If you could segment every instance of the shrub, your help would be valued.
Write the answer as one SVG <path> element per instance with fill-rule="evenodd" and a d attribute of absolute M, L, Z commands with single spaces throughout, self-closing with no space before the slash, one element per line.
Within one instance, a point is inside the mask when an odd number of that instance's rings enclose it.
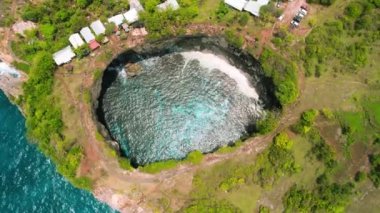
<path fill-rule="evenodd" d="M 380 185 L 380 154 L 369 155 L 369 160 L 371 165 L 371 169 L 369 175 L 370 180 L 371 180 L 376 188 L 378 188 Z"/>
<path fill-rule="evenodd" d="M 90 52 L 91 52 L 89 47 L 86 43 L 85 45 L 83 45 L 74 50 L 74 51 L 79 59 L 81 59 L 90 54 Z"/>
<path fill-rule="evenodd" d="M 244 42 L 243 38 L 239 35 L 235 33 L 230 29 L 229 29 L 225 31 L 225 34 L 224 34 L 227 41 L 229 43 L 233 46 L 238 47 L 236 48 L 240 48 L 242 47 Z"/>
<path fill-rule="evenodd" d="M 241 26 L 246 26 L 249 20 L 249 15 L 246 13 L 238 13 L 240 14 L 239 17 L 238 21 Z"/>
<path fill-rule="evenodd" d="M 218 8 L 215 12 L 216 16 L 218 20 L 222 20 L 229 11 L 229 9 L 227 5 L 222 1 L 220 1 L 218 7 Z"/>
<path fill-rule="evenodd" d="M 176 167 L 181 162 L 177 160 L 169 160 L 165 161 L 155 162 L 138 168 L 140 171 L 153 174 L 161 172 L 161 171 L 171 169 Z"/>
<path fill-rule="evenodd" d="M 266 116 L 263 120 L 259 120 L 256 125 L 256 130 L 257 128 L 258 133 L 263 135 L 268 133 L 277 128 L 278 124 L 278 119 L 273 112 L 268 112 Z"/>
<path fill-rule="evenodd" d="M 354 179 L 356 182 L 360 182 L 364 181 L 366 177 L 366 173 L 362 171 L 358 171 L 355 175 Z"/>
<path fill-rule="evenodd" d="M 259 207 L 259 211 L 257 212 L 262 213 L 270 213 L 270 209 L 268 207 L 260 205 Z"/>
<path fill-rule="evenodd" d="M 268 49 L 264 49 L 264 50 L 260 57 L 260 61 L 262 65 L 265 75 L 272 78 L 275 88 L 275 95 L 279 102 L 283 107 L 289 104 L 294 102 L 297 98 L 299 93 L 298 88 L 297 76 L 296 65 L 292 62 L 288 61 L 284 58 L 278 54 Z"/>
<path fill-rule="evenodd" d="M 245 182 L 244 178 L 230 177 L 232 178 L 229 178 L 221 182 L 220 186 L 219 184 L 219 189 L 225 192 L 227 192 L 231 190 L 239 185 L 244 184 Z"/>
<path fill-rule="evenodd" d="M 82 189 L 84 189 L 90 191 L 93 189 L 93 180 L 88 177 L 81 177 L 77 178 L 71 179 L 71 181 L 75 187 Z"/>
<path fill-rule="evenodd" d="M 120 158 L 118 158 L 119 165 L 121 168 L 129 171 L 133 170 L 133 168 L 131 164 L 129 159 L 125 158 L 118 157 Z"/>
<path fill-rule="evenodd" d="M 183 213 L 198 213 L 202 212 L 215 213 L 241 213 L 242 211 L 238 208 L 236 207 L 232 204 L 225 200 L 215 200 L 211 198 L 210 199 L 198 200 L 196 200 L 191 203 L 186 207 L 179 212 Z"/>
<path fill-rule="evenodd" d="M 204 156 L 203 153 L 197 150 L 190 152 L 187 156 L 184 161 L 187 162 L 189 162 L 193 164 L 200 164 L 202 161 Z"/>
<path fill-rule="evenodd" d="M 334 118 L 334 113 L 328 108 L 323 108 L 321 111 L 323 116 L 328 119 L 331 120 Z"/>
<path fill-rule="evenodd" d="M 363 7 L 360 3 L 356 2 L 351 2 L 345 9 L 345 14 L 351 18 L 357 19 L 356 18 L 360 17 L 360 16 L 363 12 Z"/>

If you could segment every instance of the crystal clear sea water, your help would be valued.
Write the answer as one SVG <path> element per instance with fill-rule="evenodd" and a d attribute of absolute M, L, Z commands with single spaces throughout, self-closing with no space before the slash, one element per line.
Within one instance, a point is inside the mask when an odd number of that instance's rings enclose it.
<path fill-rule="evenodd" d="M 172 53 L 146 59 L 137 62 L 142 71 L 140 75 L 132 78 L 125 78 L 124 64 L 105 72 L 119 72 L 118 76 L 105 93 L 103 100 L 104 115 L 108 128 L 115 139 L 119 142 L 124 153 L 139 165 L 162 160 L 184 158 L 190 151 L 199 150 L 206 153 L 212 151 L 218 147 L 231 143 L 248 133 L 248 127 L 261 117 L 263 110 L 258 94 L 253 85 L 253 79 L 249 75 L 228 63 L 223 57 L 209 52 L 190 51 Z"/>
<path fill-rule="evenodd" d="M 115 212 L 105 204 L 98 201 L 89 192 L 81 190 L 75 188 L 56 172 L 54 165 L 31 144 L 27 140 L 25 134 L 25 122 L 24 118 L 16 106 L 12 105 L 0 89 L 0 194 L 1 198 L 0 203 L 0 213 L 17 212 L 39 212 L 43 213 L 48 212 Z"/>

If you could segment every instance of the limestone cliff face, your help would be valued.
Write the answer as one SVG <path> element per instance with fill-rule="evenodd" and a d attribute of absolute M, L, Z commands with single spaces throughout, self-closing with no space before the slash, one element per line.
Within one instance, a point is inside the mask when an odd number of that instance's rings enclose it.
<path fill-rule="evenodd" d="M 27 80 L 27 74 L 23 72 L 15 69 L 5 62 L 3 62 L 0 57 L 0 89 L 10 98 L 16 98 L 20 95 L 21 95 L 23 91 L 22 88 L 23 83 Z"/>

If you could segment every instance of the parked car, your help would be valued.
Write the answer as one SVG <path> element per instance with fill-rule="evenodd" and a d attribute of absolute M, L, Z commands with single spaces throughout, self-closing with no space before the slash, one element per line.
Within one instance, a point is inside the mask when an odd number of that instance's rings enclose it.
<path fill-rule="evenodd" d="M 292 19 L 295 21 L 299 23 L 301 22 L 302 18 L 301 16 L 297 15 Z"/>
<path fill-rule="evenodd" d="M 299 26 L 299 22 L 298 22 L 294 20 L 291 21 L 291 26 L 294 27 L 298 27 Z"/>
<path fill-rule="evenodd" d="M 301 8 L 299 11 L 299 13 L 302 13 L 305 17 L 307 15 L 307 11 Z"/>

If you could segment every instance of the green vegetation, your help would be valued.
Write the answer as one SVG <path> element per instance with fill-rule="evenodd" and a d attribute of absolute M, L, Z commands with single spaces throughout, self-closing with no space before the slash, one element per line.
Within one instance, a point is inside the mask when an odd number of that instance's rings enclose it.
<path fill-rule="evenodd" d="M 322 25 L 314 28 L 306 39 L 306 44 L 305 51 L 303 55 L 306 74 L 308 76 L 314 75 L 318 77 L 324 72 L 328 71 L 341 72 L 356 72 L 358 68 L 363 67 L 368 63 L 368 57 L 373 43 L 379 40 L 380 36 L 378 29 L 380 25 L 380 12 L 377 5 L 368 1 L 353 1 L 347 5 L 343 14 L 336 19 L 328 21 Z M 320 1 L 318 2 L 329 4 L 330 1 Z"/>
<path fill-rule="evenodd" d="M 0 20 L 0 27 L 7 27 L 11 25 L 14 21 L 14 18 L 12 14 L 11 15 L 11 10 L 8 8 L 10 8 L 12 4 L 12 0 L 2 0 L 0 7 L 0 15 L 1 13 Z"/>
<path fill-rule="evenodd" d="M 268 133 L 277 128 L 278 124 L 278 117 L 274 114 L 276 113 L 271 112 L 267 112 L 265 119 L 259 120 L 256 125 L 256 127 L 258 134 L 262 134 L 263 135 Z"/>
<path fill-rule="evenodd" d="M 312 127 L 313 124 L 318 115 L 318 111 L 314 109 L 310 109 L 312 110 L 308 110 L 302 113 L 301 117 L 298 123 L 293 126 L 292 129 L 295 132 L 301 134 L 305 134 L 309 132 Z"/>
<path fill-rule="evenodd" d="M 91 51 L 88 45 L 86 44 L 84 45 L 83 45 L 74 50 L 75 53 L 78 58 L 81 59 L 85 57 L 90 54 Z"/>
<path fill-rule="evenodd" d="M 307 0 L 308 3 L 312 3 L 319 4 L 323 5 L 328 6 L 334 3 L 336 1 L 334 0 Z"/>
<path fill-rule="evenodd" d="M 243 38 L 238 34 L 233 31 L 233 30 L 228 29 L 226 30 L 225 31 L 225 37 L 228 42 L 233 46 L 239 48 L 241 48 L 244 42 Z"/>
<path fill-rule="evenodd" d="M 18 70 L 20 70 L 26 73 L 29 73 L 30 69 L 30 65 L 26 63 L 15 61 L 11 64 Z"/>
<path fill-rule="evenodd" d="M 335 155 L 332 149 L 331 148 L 325 141 L 321 136 L 319 132 L 316 128 L 311 128 L 309 132 L 308 130 L 307 137 L 308 141 L 312 144 L 312 148 L 310 151 L 309 155 L 312 155 L 316 157 L 316 159 L 324 163 L 326 168 L 331 169 L 335 168 L 337 164 L 336 160 L 335 159 Z"/>
<path fill-rule="evenodd" d="M 102 76 L 103 72 L 103 70 L 101 69 L 96 69 L 93 73 L 93 77 L 95 81 L 99 80 Z"/>
<path fill-rule="evenodd" d="M 164 170 L 167 170 L 172 169 L 183 163 L 190 163 L 195 165 L 200 164 L 203 159 L 203 155 L 200 151 L 196 150 L 191 152 L 190 152 L 185 159 L 181 160 L 168 160 L 164 161 L 156 162 L 139 167 L 140 171 L 153 174 L 158 173 Z"/>
<path fill-rule="evenodd" d="M 272 42 L 275 46 L 280 48 L 284 48 L 288 47 L 289 43 L 293 40 L 293 37 L 287 28 L 279 28 L 274 34 L 274 38 L 273 36 Z"/>
<path fill-rule="evenodd" d="M 122 169 L 128 170 L 130 170 L 128 171 L 133 170 L 133 166 L 132 168 L 130 161 L 128 159 L 119 157 L 118 159 L 119 165 Z"/>
<path fill-rule="evenodd" d="M 352 183 L 340 184 L 335 183 L 331 184 L 326 183 L 318 185 L 314 190 L 308 190 L 296 185 L 293 186 L 284 197 L 283 202 L 285 208 L 285 212 L 344 212 L 344 209 L 348 204 L 353 193 L 354 186 Z"/>
<path fill-rule="evenodd" d="M 278 100 L 283 107 L 295 101 L 299 93 L 298 89 L 297 74 L 297 70 L 296 65 L 292 62 L 287 60 L 280 55 L 268 49 L 265 49 L 260 57 L 260 61 L 266 76 L 271 77 L 275 86 L 275 94 Z"/>
<path fill-rule="evenodd" d="M 357 182 L 363 182 L 366 178 L 366 173 L 362 171 L 358 171 L 355 175 L 354 179 L 356 183 Z"/>
<path fill-rule="evenodd" d="M 203 159 L 204 155 L 200 151 L 196 150 L 197 151 L 190 152 L 187 156 L 185 160 L 185 162 L 188 162 L 193 164 L 196 165 L 201 163 Z"/>
<path fill-rule="evenodd" d="M 186 25 L 190 23 L 192 19 L 198 15 L 198 8 L 199 0 L 183 0 L 179 1 L 180 8 L 176 10 L 169 9 L 164 11 L 159 11 L 156 6 L 161 2 L 157 0 L 143 0 L 142 3 L 145 9 L 140 15 L 142 20 L 147 28 L 149 32 L 149 37 L 153 39 L 161 38 L 170 36 L 175 35 L 183 34 Z"/>
<path fill-rule="evenodd" d="M 208 213 L 239 213 L 242 211 L 227 201 L 223 200 L 212 200 L 208 199 L 206 200 L 197 200 L 188 205 L 187 207 L 180 211 L 180 212 L 185 213 L 197 213 L 201 212 Z"/>
<path fill-rule="evenodd" d="M 139 168 L 140 171 L 153 174 L 158 173 L 164 170 L 167 170 L 175 168 L 179 163 L 180 165 L 180 161 L 176 160 L 168 160 L 164 161 L 156 162 L 140 167 Z"/>
<path fill-rule="evenodd" d="M 236 141 L 232 144 L 227 146 L 220 147 L 220 148 L 216 150 L 216 153 L 221 154 L 225 154 L 233 152 L 242 145 L 243 145 L 243 141 L 242 140 L 238 140 Z"/>
<path fill-rule="evenodd" d="M 380 154 L 374 154 L 369 156 L 369 160 L 371 165 L 371 169 L 369 174 L 369 178 L 377 188 L 380 186 Z"/>
<path fill-rule="evenodd" d="M 276 18 L 280 16 L 283 12 L 283 11 L 275 6 L 275 2 L 274 1 L 270 1 L 268 5 L 265 5 L 260 8 L 260 19 L 264 22 L 274 23 L 276 20 Z"/>

